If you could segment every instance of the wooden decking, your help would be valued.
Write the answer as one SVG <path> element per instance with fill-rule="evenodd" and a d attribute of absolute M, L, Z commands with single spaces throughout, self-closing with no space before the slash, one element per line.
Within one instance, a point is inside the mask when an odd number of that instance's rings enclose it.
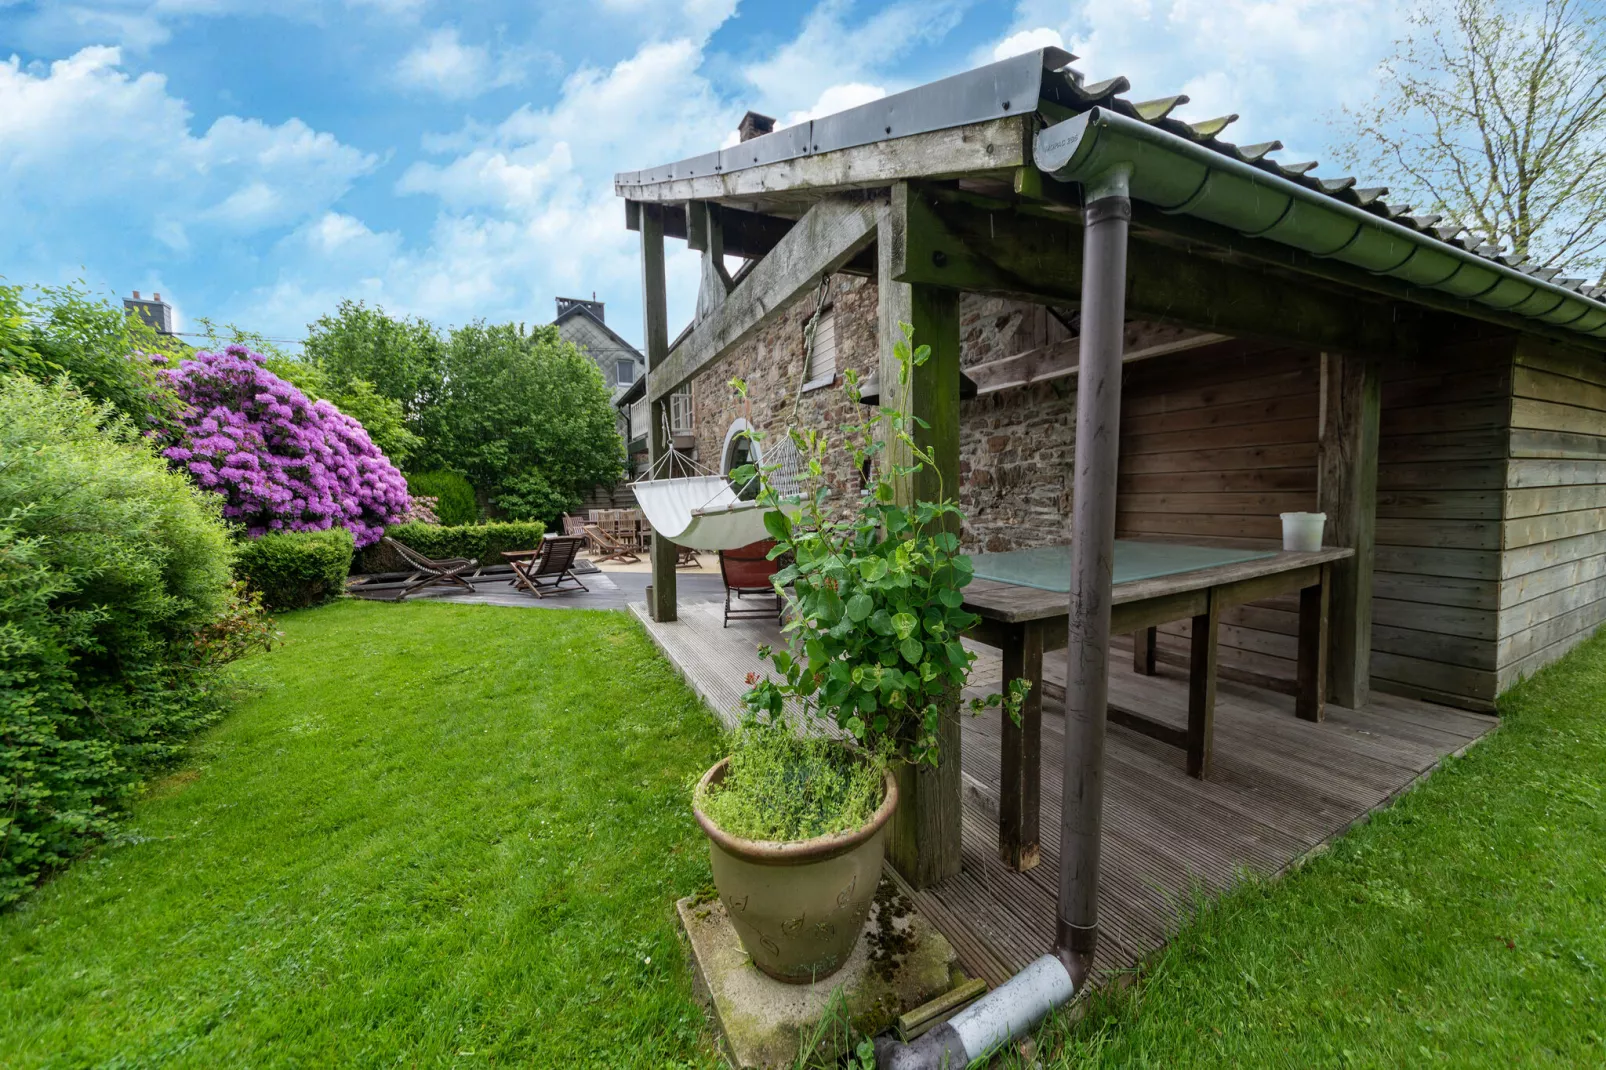
<path fill-rule="evenodd" d="M 1495 727 L 1495 718 L 1380 694 L 1361 711 L 1329 705 L 1324 723 L 1304 723 L 1293 716 L 1294 697 L 1224 680 L 1218 684 L 1214 770 L 1206 782 L 1187 777 L 1181 752 L 1114 724 L 1108 727 L 1099 967 L 1130 968 L 1166 942 L 1198 894 L 1218 894 L 1245 873 L 1277 874 L 1394 797 L 1448 755 L 1460 751 Z M 1024 874 L 1011 871 L 998 859 L 999 713 L 966 719 L 961 749 L 964 780 L 963 871 L 938 886 L 911 894 L 917 905 L 956 946 L 969 971 L 997 985 L 1049 948 L 1053 936 L 1059 853 L 1060 779 L 1063 727 L 1061 705 L 1044 694 L 1041 866 Z M 718 605 L 682 605 L 680 621 L 659 626 L 633 605 L 659 645 L 721 718 L 734 724 L 747 671 L 763 672 L 755 647 L 778 636 L 772 624 L 750 621 L 721 630 Z M 1165 666 L 1152 678 L 1130 672 L 1130 658 L 1112 657 L 1111 701 L 1181 725 L 1186 720 L 1186 670 Z M 978 691 L 998 691 L 1002 668 L 996 652 L 981 647 L 971 685 Z M 1045 659 L 1048 681 L 1063 684 L 1064 656 Z"/>

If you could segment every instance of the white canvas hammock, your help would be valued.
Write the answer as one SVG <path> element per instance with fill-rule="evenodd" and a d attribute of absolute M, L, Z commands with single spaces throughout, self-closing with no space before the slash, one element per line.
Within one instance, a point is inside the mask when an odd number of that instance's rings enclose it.
<path fill-rule="evenodd" d="M 764 524 L 764 515 L 773 510 L 754 501 L 744 500 L 730 479 L 671 449 L 662 455 L 645 477 L 630 484 L 639 506 L 655 533 L 684 548 L 705 551 L 734 550 L 771 537 Z M 768 469 L 770 485 L 789 497 L 798 491 L 801 481 L 797 451 L 787 436 L 781 436 L 769 449 L 778 455 Z M 806 374 L 812 353 L 814 332 L 823 309 L 830 275 L 821 277 L 814 312 L 806 327 L 802 372 Z M 696 468 L 694 475 L 673 476 L 675 468 Z M 799 395 L 804 380 L 799 376 Z"/>

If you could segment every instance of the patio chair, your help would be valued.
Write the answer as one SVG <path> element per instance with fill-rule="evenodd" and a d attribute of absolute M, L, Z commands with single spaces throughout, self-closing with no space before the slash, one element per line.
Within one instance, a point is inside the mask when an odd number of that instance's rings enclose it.
<path fill-rule="evenodd" d="M 431 559 L 401 542 L 386 536 L 381 540 L 390 546 L 407 564 L 413 571 L 403 582 L 396 601 L 404 600 L 409 594 L 431 586 L 443 586 L 456 587 L 471 592 L 475 589 L 461 574 L 479 566 L 477 560 L 464 558 L 442 559 Z"/>
<path fill-rule="evenodd" d="M 585 535 L 590 541 L 593 553 L 598 562 L 614 560 L 622 563 L 633 564 L 639 561 L 639 552 L 636 547 L 619 539 L 596 524 L 589 523 L 584 526 Z"/>
<path fill-rule="evenodd" d="M 775 544 L 773 540 L 763 540 L 737 549 L 719 551 L 720 569 L 726 589 L 723 628 L 733 619 L 775 619 L 779 624 L 784 608 L 784 601 L 775 590 L 771 581 L 782 565 L 778 560 L 768 560 L 767 555 Z M 747 598 L 768 599 L 767 603 L 759 605 L 742 605 Z"/>
<path fill-rule="evenodd" d="M 584 529 L 586 521 L 580 517 L 564 514 L 562 519 L 564 529 L 563 534 L 570 536 L 584 536 Z"/>
<path fill-rule="evenodd" d="M 549 595 L 589 590 L 572 572 L 576 556 L 585 540 L 581 536 L 551 535 L 543 539 L 541 546 L 531 557 L 509 557 L 509 563 L 515 574 L 514 587 L 543 598 Z"/>

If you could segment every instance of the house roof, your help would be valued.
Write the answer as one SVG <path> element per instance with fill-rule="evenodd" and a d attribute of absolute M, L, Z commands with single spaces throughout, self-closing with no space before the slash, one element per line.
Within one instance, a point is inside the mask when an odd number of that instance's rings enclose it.
<path fill-rule="evenodd" d="M 579 317 L 584 318 L 598 329 L 604 332 L 617 348 L 619 355 L 632 357 L 645 365 L 645 358 L 639 350 L 615 332 L 589 306 L 588 302 L 576 301 L 563 310 L 552 322 L 552 326 L 559 326 L 569 320 Z"/>
<path fill-rule="evenodd" d="M 1503 306 L 1528 319 L 1564 327 L 1600 338 L 1606 336 L 1606 285 L 1587 283 L 1504 252 L 1485 236 L 1471 231 L 1465 224 L 1387 200 L 1387 186 L 1363 186 L 1355 177 L 1320 178 L 1314 161 L 1283 163 L 1270 157 L 1284 146 L 1277 139 L 1242 145 L 1222 138 L 1237 114 L 1189 124 L 1172 116 L 1188 99 L 1183 93 L 1136 102 L 1123 96 L 1131 86 L 1124 76 L 1093 83 L 1068 65 L 1075 57 L 1059 49 L 1047 48 L 981 67 L 836 114 L 805 122 L 731 147 L 662 166 L 616 175 L 616 192 L 623 197 L 649 200 L 652 186 L 728 174 L 925 133 L 1033 113 L 1049 129 L 1072 118 L 1091 117 L 1101 110 L 1176 140 L 1177 145 L 1223 157 L 1223 165 L 1250 169 L 1385 223 L 1388 234 L 1405 235 L 1418 246 L 1441 247 L 1461 260 L 1468 253 L 1496 269 L 1491 278 L 1518 276 L 1529 281 L 1529 292 L 1555 297 L 1555 303 L 1519 301 Z M 1481 294 L 1457 293 L 1458 297 L 1475 301 Z M 829 192 L 817 183 L 811 193 Z M 1187 212 L 1187 206 L 1165 210 Z"/>

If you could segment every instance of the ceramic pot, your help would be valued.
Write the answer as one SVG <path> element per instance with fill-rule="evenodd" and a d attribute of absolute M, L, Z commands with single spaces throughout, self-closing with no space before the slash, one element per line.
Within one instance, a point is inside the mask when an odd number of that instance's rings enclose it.
<path fill-rule="evenodd" d="M 771 977 L 790 983 L 810 983 L 831 975 L 848 960 L 860 935 L 880 878 L 888 826 L 899 799 L 893 775 L 885 775 L 883 802 L 868 822 L 857 830 L 793 842 L 754 841 L 727 834 L 694 804 L 694 814 L 709 839 L 714 882 L 738 936 L 757 967 Z M 712 767 L 701 780 L 698 792 L 724 779 L 729 758 Z"/>

